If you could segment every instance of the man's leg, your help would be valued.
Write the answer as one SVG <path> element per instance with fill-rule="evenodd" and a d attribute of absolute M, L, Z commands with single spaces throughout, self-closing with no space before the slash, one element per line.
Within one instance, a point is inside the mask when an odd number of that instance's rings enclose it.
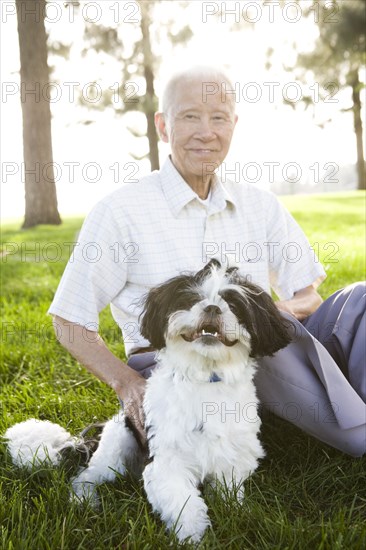
<path fill-rule="evenodd" d="M 156 366 L 156 362 L 155 357 L 157 352 L 153 351 L 151 352 L 138 353 L 134 355 L 131 355 L 127 362 L 128 366 L 129 366 L 141 374 L 146 380 L 150 376 L 153 370 Z"/>
<path fill-rule="evenodd" d="M 336 448 L 354 456 L 360 456 L 366 452 L 366 405 L 360 396 L 365 383 L 365 357 L 363 352 L 365 317 L 364 303 L 365 289 L 364 285 L 355 284 L 333 295 L 321 305 L 319 309 L 302 324 L 294 320 L 296 335 L 293 342 L 285 349 L 280 351 L 272 358 L 266 357 L 260 360 L 256 380 L 258 394 L 263 406 L 296 425 L 308 433 Z M 323 346 L 308 333 L 309 327 L 317 338 L 324 341 Z M 339 361 L 339 367 L 335 361 Z"/>
<path fill-rule="evenodd" d="M 366 282 L 352 284 L 333 294 L 319 307 L 317 311 L 306 319 L 303 324 L 314 337 L 323 344 L 362 399 L 366 402 Z"/>

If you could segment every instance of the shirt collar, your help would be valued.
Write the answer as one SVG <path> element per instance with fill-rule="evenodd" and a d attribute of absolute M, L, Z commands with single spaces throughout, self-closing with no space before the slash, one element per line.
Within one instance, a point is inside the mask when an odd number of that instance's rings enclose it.
<path fill-rule="evenodd" d="M 160 171 L 160 178 L 164 195 L 174 215 L 177 216 L 183 208 L 193 201 L 197 202 L 197 195 L 179 173 L 168 156 Z M 235 207 L 234 201 L 227 190 L 219 179 L 214 173 L 211 188 L 211 198 L 208 207 L 208 214 L 212 214 L 224 210 L 227 206 L 231 207 Z"/>

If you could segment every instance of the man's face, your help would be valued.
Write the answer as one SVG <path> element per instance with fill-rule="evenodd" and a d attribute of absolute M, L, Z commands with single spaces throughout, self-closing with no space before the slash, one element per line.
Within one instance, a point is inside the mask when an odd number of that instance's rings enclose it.
<path fill-rule="evenodd" d="M 156 119 L 158 130 L 163 141 L 170 142 L 172 154 L 172 160 L 175 166 L 185 180 L 194 187 L 196 182 L 206 174 L 214 171 L 213 165 L 217 168 L 224 160 L 228 152 L 237 119 L 232 101 L 226 96 L 221 94 L 221 86 L 218 84 L 218 91 L 214 94 L 206 94 L 204 85 L 200 80 L 187 85 L 183 83 L 176 93 L 172 107 L 167 115 L 157 114 Z"/>

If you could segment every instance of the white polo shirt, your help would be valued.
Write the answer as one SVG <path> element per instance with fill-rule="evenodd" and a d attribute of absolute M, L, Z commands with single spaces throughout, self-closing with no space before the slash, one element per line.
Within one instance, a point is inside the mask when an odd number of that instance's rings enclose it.
<path fill-rule="evenodd" d="M 50 308 L 49 313 L 86 327 L 90 330 L 98 330 L 99 312 L 110 303 L 112 314 L 122 331 L 127 356 L 135 349 L 149 345 L 139 332 L 138 317 L 141 311 L 141 299 L 151 287 L 183 272 L 197 272 L 213 257 L 239 266 L 240 272 L 270 293 L 271 287 L 281 299 L 290 299 L 295 292 L 310 285 L 317 287 L 326 275 L 302 230 L 273 194 L 246 183 L 223 182 L 215 175 L 208 201 L 202 201 L 178 173 L 171 161 L 167 159 L 160 171 L 155 171 L 135 183 L 123 186 L 99 202 L 86 218 Z"/>

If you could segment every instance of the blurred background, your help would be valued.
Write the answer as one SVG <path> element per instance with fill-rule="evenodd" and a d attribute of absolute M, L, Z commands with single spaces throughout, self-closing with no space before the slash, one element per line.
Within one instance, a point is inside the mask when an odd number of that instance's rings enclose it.
<path fill-rule="evenodd" d="M 225 68 L 232 78 L 239 119 L 230 152 L 221 170 L 221 176 L 240 181 L 245 180 L 280 194 L 321 193 L 365 188 L 365 169 L 363 136 L 365 96 L 365 0 L 334 0 L 318 1 L 246 0 L 233 2 L 169 1 L 118 1 L 76 2 L 33 0 L 3 0 L 1 4 L 1 80 L 2 221 L 25 216 L 23 226 L 28 227 L 41 223 L 60 223 L 60 217 L 84 215 L 97 200 L 120 186 L 134 181 L 159 165 L 169 153 L 169 148 L 158 141 L 153 124 L 153 117 L 165 81 L 174 70 L 197 64 L 208 64 Z"/>

